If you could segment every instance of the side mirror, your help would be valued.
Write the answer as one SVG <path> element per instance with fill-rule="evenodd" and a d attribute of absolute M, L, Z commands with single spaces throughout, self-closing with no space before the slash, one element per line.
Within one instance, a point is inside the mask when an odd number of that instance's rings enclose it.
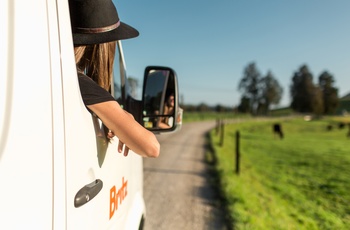
<path fill-rule="evenodd" d="M 177 77 L 175 71 L 168 67 L 148 66 L 145 70 L 144 76 L 142 102 L 143 103 L 142 110 L 142 121 L 145 128 L 151 131 L 164 132 L 169 131 L 173 131 L 181 127 L 182 121 L 182 109 L 178 105 L 178 88 Z"/>

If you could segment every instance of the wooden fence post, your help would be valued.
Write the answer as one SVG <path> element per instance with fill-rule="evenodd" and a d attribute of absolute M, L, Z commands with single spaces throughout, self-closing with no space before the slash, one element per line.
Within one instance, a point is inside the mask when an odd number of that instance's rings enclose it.
<path fill-rule="evenodd" d="M 220 127 L 220 119 L 216 119 L 216 135 L 220 134 L 219 133 Z"/>
<path fill-rule="evenodd" d="M 240 139 L 240 135 L 239 131 L 236 131 L 236 174 L 239 175 L 240 171 L 240 145 L 239 147 Z"/>
<path fill-rule="evenodd" d="M 224 144 L 224 125 L 225 127 L 224 121 L 221 121 L 221 127 L 220 132 L 221 130 L 220 141 L 220 146 L 222 147 Z"/>

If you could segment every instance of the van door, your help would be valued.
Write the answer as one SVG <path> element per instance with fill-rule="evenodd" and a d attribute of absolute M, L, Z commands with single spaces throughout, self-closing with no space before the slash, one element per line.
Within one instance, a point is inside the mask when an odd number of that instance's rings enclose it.
<path fill-rule="evenodd" d="M 62 52 L 68 55 L 62 62 L 62 73 L 65 127 L 66 171 L 66 205 L 67 211 L 66 216 L 68 229 L 135 229 L 131 225 L 138 225 L 144 210 L 144 205 L 142 195 L 142 158 L 131 151 L 127 157 L 117 152 L 118 142 L 117 136 L 111 140 L 105 139 L 104 128 L 100 120 L 88 112 L 81 99 L 75 67 L 74 55 L 71 35 L 64 36 L 68 31 L 61 32 L 61 43 L 70 45 L 61 46 Z M 119 92 L 120 97 L 123 98 L 125 78 L 125 70 L 122 51 L 118 49 L 115 62 L 116 68 L 114 79 L 114 92 Z"/>

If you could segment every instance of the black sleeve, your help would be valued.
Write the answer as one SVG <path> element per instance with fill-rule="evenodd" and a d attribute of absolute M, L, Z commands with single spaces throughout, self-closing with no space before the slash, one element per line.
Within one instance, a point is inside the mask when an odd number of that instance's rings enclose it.
<path fill-rule="evenodd" d="M 85 75 L 81 74 L 78 74 L 78 77 L 80 89 L 83 101 L 85 105 L 86 106 L 108 101 L 115 101 L 111 94 L 101 87 L 90 78 Z"/>

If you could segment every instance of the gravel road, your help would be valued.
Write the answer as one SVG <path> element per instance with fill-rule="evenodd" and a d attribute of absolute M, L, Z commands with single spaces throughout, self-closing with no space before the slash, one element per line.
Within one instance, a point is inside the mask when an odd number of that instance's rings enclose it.
<path fill-rule="evenodd" d="M 144 230 L 184 230 L 227 229 L 226 227 L 223 210 L 219 205 L 217 193 L 209 183 L 209 173 L 204 159 L 205 155 L 205 133 L 216 126 L 214 121 L 211 122 L 196 122 L 184 124 L 181 130 L 173 134 L 162 134 L 157 136 L 161 144 L 161 149 L 160 156 L 156 159 L 144 159 L 144 194 L 146 205 L 146 218 Z"/>

